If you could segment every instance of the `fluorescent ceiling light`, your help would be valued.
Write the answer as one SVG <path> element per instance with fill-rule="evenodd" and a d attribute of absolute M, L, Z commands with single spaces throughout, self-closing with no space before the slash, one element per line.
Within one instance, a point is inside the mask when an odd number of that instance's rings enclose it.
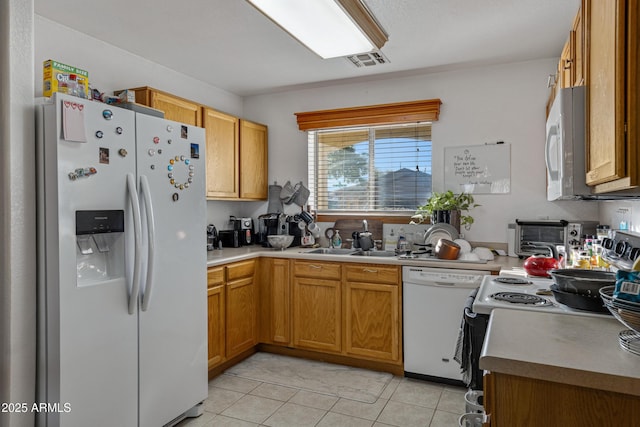
<path fill-rule="evenodd" d="M 360 0 L 246 0 L 308 48 L 325 59 L 350 55 L 367 52 L 381 48 L 387 40 L 387 35 L 366 7 Z"/>

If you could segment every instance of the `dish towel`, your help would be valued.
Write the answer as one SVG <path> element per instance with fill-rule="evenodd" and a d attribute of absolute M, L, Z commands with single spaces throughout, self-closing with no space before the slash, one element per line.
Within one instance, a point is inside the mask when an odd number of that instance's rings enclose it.
<path fill-rule="evenodd" d="M 466 319 L 466 313 L 472 314 L 472 306 L 478 290 L 476 288 L 469 296 L 466 301 L 460 326 L 453 359 L 461 365 L 462 381 L 467 386 L 473 386 L 473 374 L 474 370 L 472 364 L 472 355 L 473 349 L 471 325 Z"/>

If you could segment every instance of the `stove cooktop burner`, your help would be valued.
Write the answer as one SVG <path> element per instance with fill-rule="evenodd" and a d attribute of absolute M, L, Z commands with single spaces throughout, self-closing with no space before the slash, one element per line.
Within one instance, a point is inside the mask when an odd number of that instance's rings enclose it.
<path fill-rule="evenodd" d="M 495 278 L 494 277 L 493 281 L 504 284 L 513 285 L 527 285 L 532 283 L 528 280 L 521 278 L 500 276 Z"/>
<path fill-rule="evenodd" d="M 529 294 L 514 292 L 498 292 L 489 296 L 492 298 L 499 301 L 503 301 L 515 304 L 523 304 L 539 306 L 550 306 L 553 304 L 548 300 L 538 296 Z"/>

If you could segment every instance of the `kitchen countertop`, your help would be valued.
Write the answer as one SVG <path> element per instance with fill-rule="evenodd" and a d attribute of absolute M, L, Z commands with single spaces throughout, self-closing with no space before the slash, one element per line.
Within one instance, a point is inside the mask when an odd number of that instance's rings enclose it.
<path fill-rule="evenodd" d="M 314 248 L 293 247 L 283 251 L 255 245 L 245 247 L 233 248 L 224 248 L 220 250 L 207 251 L 207 263 L 208 267 L 260 257 L 286 258 L 294 259 L 324 261 L 362 263 L 445 268 L 479 270 L 497 274 L 502 270 L 519 269 L 523 261 L 517 258 L 505 256 L 498 256 L 492 261 L 486 263 L 417 259 L 401 259 L 394 257 L 360 256 L 324 254 L 309 254 Z"/>
<path fill-rule="evenodd" d="M 640 357 L 624 350 L 619 346 L 618 333 L 623 330 L 628 329 L 614 318 L 603 318 L 565 315 L 542 312 L 502 309 L 494 309 L 491 315 L 480 360 L 480 368 L 488 371 L 632 395 L 640 396 Z"/>

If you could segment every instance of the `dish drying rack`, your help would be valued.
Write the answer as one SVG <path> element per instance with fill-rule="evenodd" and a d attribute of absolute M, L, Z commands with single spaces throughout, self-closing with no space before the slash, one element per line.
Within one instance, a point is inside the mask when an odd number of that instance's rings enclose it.
<path fill-rule="evenodd" d="M 620 299 L 613 296 L 615 286 L 607 286 L 600 289 L 600 295 L 604 303 L 607 308 L 617 320 L 630 329 L 619 332 L 619 342 L 621 347 L 625 350 L 636 355 L 640 355 L 640 303 Z"/>

